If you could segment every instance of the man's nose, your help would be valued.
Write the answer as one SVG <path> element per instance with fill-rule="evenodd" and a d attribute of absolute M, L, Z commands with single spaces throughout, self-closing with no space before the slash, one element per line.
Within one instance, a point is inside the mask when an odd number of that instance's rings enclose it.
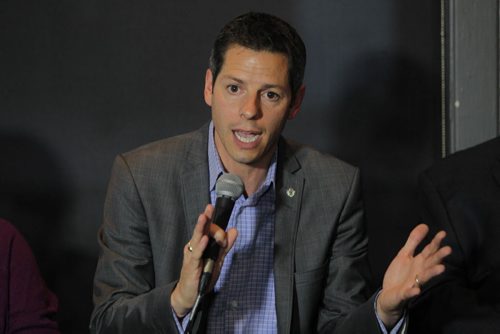
<path fill-rule="evenodd" d="M 260 98 L 259 94 L 252 94 L 246 98 L 240 110 L 240 116 L 245 118 L 246 119 L 253 119 L 258 118 L 261 112 L 260 107 Z"/>

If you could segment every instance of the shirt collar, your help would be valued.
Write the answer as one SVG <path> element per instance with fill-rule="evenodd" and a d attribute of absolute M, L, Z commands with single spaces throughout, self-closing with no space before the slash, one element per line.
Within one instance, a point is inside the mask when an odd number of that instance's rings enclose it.
<path fill-rule="evenodd" d="M 208 152 L 209 178 L 209 190 L 214 191 L 216 182 L 219 177 L 224 171 L 220 157 L 218 153 L 215 145 L 214 134 L 214 128 L 212 120 L 209 125 Z M 263 183 L 259 188 L 256 194 L 261 194 L 263 189 L 266 189 L 271 186 L 275 187 L 274 186 L 275 182 L 277 159 L 277 150 L 276 150 L 271 161 L 271 163 L 268 169 L 266 177 Z"/>

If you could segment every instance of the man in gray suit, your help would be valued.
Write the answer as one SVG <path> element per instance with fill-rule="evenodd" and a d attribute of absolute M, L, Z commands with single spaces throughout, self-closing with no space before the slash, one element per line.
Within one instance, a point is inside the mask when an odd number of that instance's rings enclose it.
<path fill-rule="evenodd" d="M 439 245 L 445 234 L 440 233 L 416 256 L 415 249 L 428 232 L 425 225 L 417 226 L 386 272 L 382 289 L 370 298 L 368 290 L 367 240 L 360 197 L 359 174 L 357 169 L 335 158 L 284 139 L 281 134 L 287 120 L 294 118 L 299 111 L 306 90 L 302 82 L 306 57 L 304 44 L 294 29 L 281 19 L 266 14 L 249 13 L 234 19 L 223 28 L 215 42 L 205 80 L 204 100 L 212 108 L 212 122 L 197 131 L 150 144 L 116 158 L 105 204 L 104 221 L 99 233 L 101 252 L 95 276 L 94 300 L 95 306 L 91 321 L 91 331 L 105 333 L 174 333 L 184 331 L 197 296 L 198 285 L 204 262 L 202 255 L 211 236 L 221 247 L 206 302 L 196 318 L 194 333 L 354 333 L 401 332 L 405 327 L 404 309 L 408 300 L 420 293 L 420 285 L 444 271 L 441 260 L 452 250 Z M 238 175 L 244 183 L 244 193 L 236 201 L 227 232 L 210 223 L 216 196 L 214 188 L 218 177 L 226 172 Z"/>

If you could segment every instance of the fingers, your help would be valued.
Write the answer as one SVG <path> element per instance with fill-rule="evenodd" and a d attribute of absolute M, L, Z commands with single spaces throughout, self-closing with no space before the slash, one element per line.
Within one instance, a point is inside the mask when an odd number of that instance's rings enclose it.
<path fill-rule="evenodd" d="M 413 255 L 416 249 L 421 242 L 425 237 L 427 234 L 429 230 L 428 226 L 424 224 L 419 224 L 421 225 L 416 226 L 411 232 L 405 244 L 401 250 L 402 251 L 411 256 Z"/>
<path fill-rule="evenodd" d="M 217 260 L 215 265 L 215 269 L 213 273 L 212 278 L 210 285 L 210 290 L 214 287 L 217 280 L 222 269 L 224 262 L 226 256 L 232 248 L 236 241 L 238 234 L 237 230 L 235 228 L 231 228 L 226 232 L 227 234 L 227 240 L 226 247 L 220 249 Z"/>
<path fill-rule="evenodd" d="M 428 282 L 432 278 L 441 274 L 445 271 L 445 265 L 441 263 L 445 257 L 451 254 L 452 250 L 450 246 L 446 246 L 439 249 L 434 255 L 430 257 L 426 260 L 425 269 L 420 271 L 419 275 L 419 279 L 424 283 Z"/>
<path fill-rule="evenodd" d="M 210 224 L 209 229 L 209 235 L 213 238 L 214 238 L 217 243 L 220 247 L 225 248 L 227 247 L 227 233 L 222 228 L 215 224 Z"/>
<path fill-rule="evenodd" d="M 178 316 L 184 316 L 191 308 L 194 304 L 197 295 L 197 291 L 203 263 L 202 255 L 208 244 L 208 237 L 206 232 L 213 209 L 211 205 L 208 205 L 203 213 L 199 215 L 197 223 L 193 231 L 191 238 L 184 248 L 184 253 L 183 264 L 178 282 L 171 295 L 171 304 L 174 311 Z"/>
<path fill-rule="evenodd" d="M 202 256 L 209 242 L 209 237 L 213 238 L 221 248 L 221 251 L 225 257 L 233 245 L 237 237 L 237 232 L 235 228 L 230 229 L 226 232 L 222 228 L 215 224 L 211 224 L 210 221 L 214 210 L 213 206 L 209 204 L 203 213 L 199 215 L 198 221 L 194 229 L 191 239 L 185 247 L 185 254 L 188 253 L 191 258 L 201 259 Z M 189 246 L 191 246 L 192 251 L 189 250 Z"/>
<path fill-rule="evenodd" d="M 425 258 L 427 258 L 433 255 L 439 250 L 441 243 L 446 236 L 446 233 L 443 231 L 441 231 L 436 234 L 431 242 L 423 249 L 422 254 Z"/>
<path fill-rule="evenodd" d="M 420 259 L 420 268 L 417 269 L 418 275 L 418 281 L 413 284 L 414 287 L 418 287 L 420 291 L 421 286 L 425 284 L 433 278 L 441 274 L 445 271 L 445 265 L 442 263 L 445 257 L 452 253 L 452 249 L 448 246 L 440 247 L 442 241 L 446 235 L 444 231 L 440 231 L 418 256 Z M 415 276 L 415 280 L 417 280 L 417 276 Z M 410 293 L 416 292 L 415 290 Z"/>
<path fill-rule="evenodd" d="M 427 266 L 428 267 L 438 264 L 442 263 L 445 257 L 446 257 L 452 253 L 452 249 L 448 246 L 445 246 L 431 251 L 431 253 L 425 254 L 422 251 L 422 256 L 423 256 Z"/>
<path fill-rule="evenodd" d="M 238 235 L 238 231 L 234 228 L 232 228 L 227 231 L 227 246 L 225 249 L 225 254 L 227 254 L 233 246 L 236 241 Z"/>
<path fill-rule="evenodd" d="M 210 223 L 214 210 L 213 206 L 208 204 L 203 213 L 199 215 L 198 219 L 189 242 L 184 246 L 184 257 L 179 280 L 171 295 L 171 303 L 175 313 L 179 316 L 186 314 L 193 305 L 197 295 L 199 281 L 204 263 L 203 254 L 209 243 L 209 237 L 213 237 L 221 247 L 220 254 L 216 266 L 219 272 L 225 256 L 229 251 L 233 245 L 237 236 L 237 232 L 234 228 L 227 231 L 227 233 L 218 226 Z M 218 273 L 212 276 L 213 286 L 218 277 Z"/>
<path fill-rule="evenodd" d="M 209 204 L 205 209 L 203 213 L 199 215 L 197 223 L 195 226 L 192 236 L 187 246 L 186 244 L 184 253 L 191 258 L 201 259 L 203 252 L 207 246 L 208 242 L 208 239 L 206 231 L 210 226 L 209 222 L 213 211 L 213 207 Z M 190 251 L 188 245 L 192 247 L 192 251 Z"/>
<path fill-rule="evenodd" d="M 214 210 L 213 206 L 209 204 L 198 218 L 197 224 L 196 224 L 191 238 L 184 248 L 184 263 L 183 268 L 191 268 L 192 277 L 198 279 L 202 268 L 204 264 L 203 254 L 209 244 L 209 237 L 213 238 L 220 247 L 219 254 L 216 261 L 216 268 L 221 268 L 225 257 L 234 244 L 238 234 L 236 228 L 230 228 L 227 232 L 217 225 L 211 223 L 211 219 Z M 218 273 L 212 276 L 214 283 L 217 278 Z"/>
<path fill-rule="evenodd" d="M 426 262 L 427 266 L 430 267 L 437 264 L 441 263 L 445 257 L 451 254 L 451 247 L 447 246 L 441 247 L 441 243 L 446 236 L 446 232 L 442 231 L 436 234 L 430 243 L 426 245 L 420 254 Z"/>
<path fill-rule="evenodd" d="M 223 248 L 221 254 L 222 252 L 222 256 L 225 257 L 233 247 L 234 243 L 235 243 L 238 236 L 238 232 L 235 228 L 231 228 L 226 232 L 227 238 L 226 247 Z"/>
<path fill-rule="evenodd" d="M 217 260 L 217 265 L 220 269 L 221 268 L 224 262 L 224 260 L 226 256 L 229 252 L 233 246 L 237 238 L 238 234 L 237 230 L 234 228 L 230 228 L 227 232 L 227 238 L 226 247 L 220 249 Z"/>

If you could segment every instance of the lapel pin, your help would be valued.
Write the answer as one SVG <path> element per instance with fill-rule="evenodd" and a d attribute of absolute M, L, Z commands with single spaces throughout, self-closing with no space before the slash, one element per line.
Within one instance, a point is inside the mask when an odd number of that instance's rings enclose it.
<path fill-rule="evenodd" d="M 295 190 L 294 189 L 290 187 L 291 188 L 288 188 L 286 192 L 289 198 L 290 196 L 290 198 L 294 197 L 295 193 Z"/>

